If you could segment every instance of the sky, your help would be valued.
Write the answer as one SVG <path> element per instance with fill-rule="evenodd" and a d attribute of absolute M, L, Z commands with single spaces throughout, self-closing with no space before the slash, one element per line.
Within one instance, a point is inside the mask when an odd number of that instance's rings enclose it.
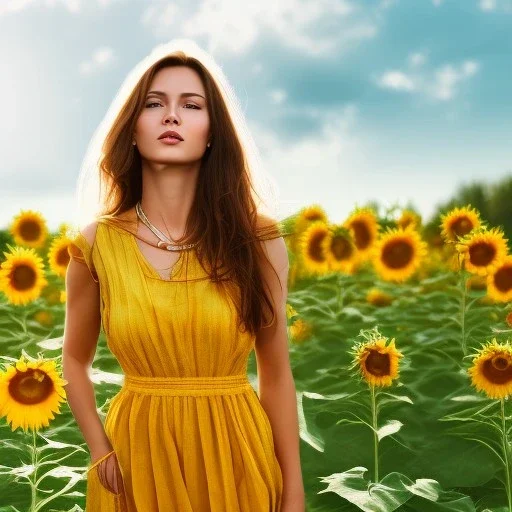
<path fill-rule="evenodd" d="M 322 205 L 332 222 L 341 223 L 355 207 L 375 200 L 384 207 L 413 205 L 427 221 L 439 204 L 449 199 L 459 186 L 477 180 L 492 183 L 512 174 L 512 0 L 263 0 L 247 3 L 236 0 L 0 0 L 0 57 L 3 70 L 0 88 L 2 102 L 0 188 L 0 230 L 22 209 L 38 210 L 46 217 L 50 231 L 70 220 L 80 166 L 89 141 L 130 70 L 156 46 L 176 38 L 190 38 L 215 58 L 238 96 L 264 164 L 278 184 L 281 219 L 312 203 Z"/>

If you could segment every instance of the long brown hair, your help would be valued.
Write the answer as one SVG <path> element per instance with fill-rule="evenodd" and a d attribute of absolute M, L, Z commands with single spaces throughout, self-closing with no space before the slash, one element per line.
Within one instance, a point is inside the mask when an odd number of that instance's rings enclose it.
<path fill-rule="evenodd" d="M 235 284 L 237 289 L 235 304 L 240 323 L 254 335 L 262 327 L 268 327 L 275 322 L 275 310 L 262 284 L 261 257 L 270 263 L 259 242 L 287 235 L 282 223 L 260 213 L 251 192 L 252 187 L 247 159 L 231 119 L 227 106 L 215 81 L 207 69 L 199 60 L 180 51 L 174 51 L 154 63 L 144 73 L 120 110 L 103 142 L 101 159 L 98 163 L 100 171 L 100 185 L 106 187 L 105 199 L 100 215 L 114 219 L 134 206 L 142 198 L 142 172 L 141 157 L 137 148 L 132 145 L 132 137 L 137 119 L 145 105 L 145 99 L 154 76 L 160 69 L 171 66 L 186 66 L 196 71 L 202 80 L 206 93 L 206 102 L 211 123 L 212 143 L 206 150 L 201 162 L 196 192 L 183 237 L 175 241 L 180 244 L 197 243 L 199 260 L 206 258 L 211 269 L 210 280 L 215 281 L 223 280 L 218 273 L 219 267 L 225 268 L 231 282 Z M 265 306 L 271 312 L 271 321 L 263 326 Z"/>

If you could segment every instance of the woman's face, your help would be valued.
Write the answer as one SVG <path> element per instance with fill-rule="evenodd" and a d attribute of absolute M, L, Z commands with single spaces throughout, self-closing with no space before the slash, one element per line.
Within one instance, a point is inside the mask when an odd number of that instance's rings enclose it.
<path fill-rule="evenodd" d="M 210 139 L 209 134 L 210 122 L 205 98 L 206 94 L 201 80 L 196 71 L 185 66 L 175 66 L 161 69 L 155 74 L 147 95 L 144 108 L 137 121 L 133 138 L 143 159 L 160 163 L 187 163 L 200 160 L 207 148 L 207 144 Z M 170 129 L 180 134 L 183 140 L 173 145 L 167 144 L 159 138 L 162 134 Z M 195 93 L 186 97 L 187 93 Z"/>

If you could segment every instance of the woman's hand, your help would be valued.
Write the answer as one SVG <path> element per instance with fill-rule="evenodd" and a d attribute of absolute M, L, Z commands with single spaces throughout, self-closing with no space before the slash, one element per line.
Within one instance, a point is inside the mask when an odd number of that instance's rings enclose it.
<path fill-rule="evenodd" d="M 121 472 L 119 466 L 115 452 L 113 450 L 112 453 L 99 463 L 97 467 L 98 476 L 101 483 L 106 489 L 115 494 L 124 493 L 124 489 Z"/>

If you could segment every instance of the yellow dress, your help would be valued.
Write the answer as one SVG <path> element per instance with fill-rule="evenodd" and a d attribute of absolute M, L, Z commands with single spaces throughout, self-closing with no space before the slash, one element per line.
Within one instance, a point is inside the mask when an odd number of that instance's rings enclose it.
<path fill-rule="evenodd" d="M 104 428 L 118 460 L 125 489 L 116 495 L 101 484 L 97 466 L 107 455 L 89 466 L 87 472 L 86 512 L 271 512 L 280 510 L 283 485 L 281 469 L 275 454 L 271 424 L 246 374 L 248 357 L 254 347 L 255 337 L 238 329 L 235 317 L 236 310 L 223 290 L 224 284 L 212 282 L 198 260 L 194 249 L 183 250 L 168 279 L 163 279 L 142 253 L 133 234 L 100 218 L 92 248 L 79 231 L 69 247 L 70 256 L 86 264 L 100 286 L 102 325 L 109 349 L 119 362 L 124 374 L 124 384 L 111 402 L 105 419 Z"/>

